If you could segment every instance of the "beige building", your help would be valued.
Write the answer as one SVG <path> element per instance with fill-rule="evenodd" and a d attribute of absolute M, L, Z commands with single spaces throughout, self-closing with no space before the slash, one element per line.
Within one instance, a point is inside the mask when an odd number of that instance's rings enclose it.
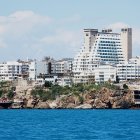
<path fill-rule="evenodd" d="M 132 28 L 124 28 L 122 29 L 121 30 L 121 36 L 122 46 L 124 54 L 125 61 L 127 61 L 132 58 Z"/>

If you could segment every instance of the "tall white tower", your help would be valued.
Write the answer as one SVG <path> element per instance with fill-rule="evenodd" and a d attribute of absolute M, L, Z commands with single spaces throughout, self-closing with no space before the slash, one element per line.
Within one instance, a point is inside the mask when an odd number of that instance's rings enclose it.
<path fill-rule="evenodd" d="M 84 29 L 84 49 L 86 52 L 90 52 L 92 48 L 94 43 L 95 43 L 96 39 L 96 35 L 98 32 L 98 30 L 96 29 Z"/>
<path fill-rule="evenodd" d="M 121 30 L 121 39 L 123 51 L 124 53 L 125 61 L 127 61 L 132 58 L 132 28 L 124 28 L 122 29 Z"/>

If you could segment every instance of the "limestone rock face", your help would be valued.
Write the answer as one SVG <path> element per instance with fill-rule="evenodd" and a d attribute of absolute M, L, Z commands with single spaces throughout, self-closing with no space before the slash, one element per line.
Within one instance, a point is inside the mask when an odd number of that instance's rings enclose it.
<path fill-rule="evenodd" d="M 37 105 L 36 104 L 35 108 L 40 109 L 46 109 L 44 108 L 49 109 L 50 108 L 49 104 L 46 102 L 39 101 Z"/>
<path fill-rule="evenodd" d="M 49 107 L 53 109 L 58 107 L 58 102 L 54 100 L 55 101 L 49 102 L 48 103 Z"/>
<path fill-rule="evenodd" d="M 97 109 L 102 108 L 108 108 L 107 105 L 108 104 L 106 104 L 99 99 L 96 99 L 93 105 L 93 108 L 99 108 Z"/>
<path fill-rule="evenodd" d="M 98 98 L 102 101 L 100 102 L 107 103 L 108 103 L 110 99 L 110 91 L 106 88 L 102 88 L 98 95 Z"/>
<path fill-rule="evenodd" d="M 84 104 L 80 105 L 74 108 L 77 109 L 91 109 L 92 107 L 92 105 L 88 104 Z"/>
<path fill-rule="evenodd" d="M 76 105 L 72 103 L 69 103 L 66 108 L 71 109 L 75 108 Z"/>
<path fill-rule="evenodd" d="M 31 98 L 31 93 L 32 89 L 30 88 L 26 91 L 25 97 L 28 101 L 29 98 Z"/>
<path fill-rule="evenodd" d="M 82 96 L 86 99 L 84 100 L 91 100 L 96 98 L 97 94 L 95 90 L 92 90 L 88 92 L 84 95 Z"/>
<path fill-rule="evenodd" d="M 41 109 L 45 108 L 58 109 L 64 108 L 63 109 L 71 108 L 80 109 L 101 108 L 101 109 L 119 108 L 128 108 L 132 107 L 134 103 L 133 96 L 132 92 L 128 90 L 128 91 L 117 90 L 113 90 L 103 87 L 99 90 L 97 90 L 93 89 L 89 91 L 84 91 L 86 92 L 77 94 L 76 95 L 71 93 L 67 95 L 63 95 L 59 96 L 54 100 L 52 100 L 42 101 L 39 96 L 33 97 L 31 93 L 32 89 L 35 89 L 30 87 L 25 90 L 25 88 L 20 90 L 20 88 L 17 88 L 16 94 L 15 94 L 13 99 L 14 103 L 12 106 L 12 108 L 36 108 Z"/>
<path fill-rule="evenodd" d="M 60 98 L 57 104 L 58 104 L 58 108 L 73 108 L 80 104 L 79 97 L 78 97 L 74 95 L 67 95 L 69 96 L 64 96 Z"/>
<path fill-rule="evenodd" d="M 113 108 L 129 108 L 134 104 L 133 95 L 131 91 L 127 91 L 129 92 L 125 92 L 121 94 L 123 95 L 119 96 L 113 98 L 115 99 L 113 104 L 112 107 Z"/>
<path fill-rule="evenodd" d="M 36 98 L 31 97 L 27 100 L 26 104 L 26 108 L 33 108 L 38 104 L 39 100 Z"/>
<path fill-rule="evenodd" d="M 29 98 L 27 101 L 26 107 L 29 108 L 34 108 L 33 99 L 34 98 Z"/>

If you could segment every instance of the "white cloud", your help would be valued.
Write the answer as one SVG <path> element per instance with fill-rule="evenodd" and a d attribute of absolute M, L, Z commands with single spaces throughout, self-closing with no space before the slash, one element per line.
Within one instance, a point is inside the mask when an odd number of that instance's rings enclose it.
<path fill-rule="evenodd" d="M 68 44 L 74 41 L 78 36 L 74 33 L 76 32 L 65 30 L 56 30 L 54 34 L 52 35 L 47 36 L 41 39 L 41 41 L 46 43 L 49 44 L 56 44 L 57 43 Z"/>
<path fill-rule="evenodd" d="M 15 57 L 29 57 L 34 58 L 43 56 L 48 54 L 52 57 L 64 57 L 68 56 L 69 57 L 74 55 L 76 50 L 78 50 L 82 43 L 82 33 L 79 32 L 81 31 L 73 31 L 69 29 L 69 24 L 71 25 L 76 22 L 79 22 L 80 18 L 78 15 L 76 15 L 69 17 L 61 19 L 54 19 L 51 17 L 45 16 L 35 13 L 32 11 L 17 11 L 13 13 L 12 13 L 7 16 L 0 16 L 0 46 L 1 50 L 0 53 L 5 55 L 8 59 Z"/>
<path fill-rule="evenodd" d="M 48 51 L 47 50 L 47 54 L 53 57 L 61 58 L 64 57 L 74 57 L 74 56 L 79 50 L 81 46 L 83 41 L 82 38 L 82 33 L 79 31 L 72 31 L 64 29 L 61 29 L 57 30 L 53 33 L 50 35 L 44 37 L 40 39 L 40 43 L 45 45 Z"/>
<path fill-rule="evenodd" d="M 31 18 L 35 15 L 33 11 L 17 11 L 17 12 L 10 14 L 8 17 L 10 20 L 15 22 L 18 21 L 23 21 L 25 19 Z"/>
<path fill-rule="evenodd" d="M 50 23 L 52 20 L 51 18 L 46 16 L 42 16 L 33 12 L 34 11 L 18 11 L 14 13 L 13 13 L 8 16 L 0 16 L 0 33 L 3 34 L 1 33 L 6 33 L 12 35 L 11 37 L 18 37 L 24 34 L 25 33 L 29 32 L 33 27 L 43 25 L 41 24 L 46 24 L 46 25 Z"/>
<path fill-rule="evenodd" d="M 80 46 L 81 42 L 81 33 L 78 31 L 72 31 L 60 29 L 58 30 L 57 30 L 51 35 L 46 36 L 41 39 L 40 38 L 40 42 L 45 43 L 47 45 L 54 45 L 58 46 L 56 45 L 61 45 L 66 47 L 66 46 L 68 47 L 69 46 L 73 47 Z"/>
<path fill-rule="evenodd" d="M 14 22 L 24 22 L 25 21 L 31 24 L 46 23 L 44 24 L 49 23 L 50 23 L 52 19 L 50 17 L 46 16 L 42 16 L 38 14 L 33 12 L 34 11 L 18 11 L 14 13 L 9 15 L 8 17 L 9 21 Z"/>

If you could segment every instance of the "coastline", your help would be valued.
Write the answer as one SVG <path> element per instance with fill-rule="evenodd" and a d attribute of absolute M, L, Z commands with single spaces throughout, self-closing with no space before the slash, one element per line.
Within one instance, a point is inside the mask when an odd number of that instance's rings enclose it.
<path fill-rule="evenodd" d="M 119 89 L 121 88 L 110 83 L 106 83 L 101 85 L 90 84 L 86 85 L 81 84 L 77 85 L 73 85 L 70 87 L 66 86 L 64 87 L 57 85 L 52 85 L 45 87 L 25 86 L 27 87 L 19 86 L 13 87 L 9 85 L 6 83 L 2 88 L 1 86 L 1 91 L 5 91 L 6 92 L 2 92 L 0 105 L 5 104 L 5 105 L 9 104 L 9 106 L 3 106 L 3 108 L 20 109 L 124 109 L 137 108 L 135 105 L 134 99 L 134 95 L 133 91 L 127 88 L 123 89 Z M 11 104 L 8 103 L 11 102 Z"/>

